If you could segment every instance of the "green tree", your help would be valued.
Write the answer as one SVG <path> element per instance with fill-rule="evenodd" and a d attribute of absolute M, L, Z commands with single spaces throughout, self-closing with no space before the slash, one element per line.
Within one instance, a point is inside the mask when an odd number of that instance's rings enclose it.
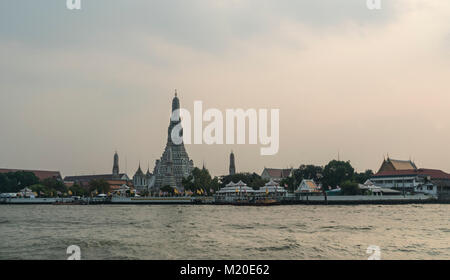
<path fill-rule="evenodd" d="M 332 160 L 324 167 L 323 174 L 322 183 L 325 188 L 329 186 L 333 187 L 333 188 L 339 185 L 348 180 L 352 179 L 354 174 L 354 170 L 349 161 L 346 162 L 342 161 Z"/>
<path fill-rule="evenodd" d="M 216 192 L 220 189 L 221 185 L 218 177 L 214 177 L 212 181 L 211 182 L 210 186 L 207 191 L 208 191 L 209 193 L 210 189 L 214 190 L 214 192 Z"/>
<path fill-rule="evenodd" d="M 295 190 L 304 179 L 311 179 L 318 183 L 321 182 L 323 175 L 323 167 L 319 166 L 311 165 L 302 165 L 297 169 L 293 170 L 293 175 L 289 177 L 281 179 L 280 185 L 284 186 L 287 185 L 289 191 L 295 191 Z"/>
<path fill-rule="evenodd" d="M 294 176 L 290 176 L 286 178 L 284 178 L 280 181 L 280 185 L 284 187 L 285 186 L 287 185 L 287 189 L 292 192 L 295 191 L 301 181 L 297 183 L 297 181 L 295 177 Z"/>
<path fill-rule="evenodd" d="M 17 185 L 17 181 L 10 178 L 7 173 L 3 174 L 4 173 L 0 174 L 0 192 L 4 193 L 17 192 L 19 191 L 19 187 Z"/>
<path fill-rule="evenodd" d="M 235 183 L 242 181 L 248 185 L 250 187 L 251 187 L 256 190 L 257 189 L 264 186 L 267 181 L 267 180 L 262 179 L 261 176 L 255 173 L 236 173 L 238 174 L 231 175 L 227 175 L 222 177 L 222 187 L 223 187 L 232 181 Z"/>
<path fill-rule="evenodd" d="M 293 173 L 294 174 L 295 182 L 299 184 L 304 179 L 311 179 L 315 181 L 320 181 L 321 177 L 322 179 L 323 168 L 324 167 L 312 165 L 302 165 L 297 169 L 295 169 Z"/>
<path fill-rule="evenodd" d="M 67 189 L 63 182 L 59 180 L 52 178 L 46 178 L 40 182 L 40 184 L 45 186 L 50 189 L 53 190 L 59 191 L 63 193 L 67 191 Z"/>
<path fill-rule="evenodd" d="M 172 195 L 174 194 L 174 188 L 170 187 L 172 186 L 167 185 L 162 187 L 159 189 L 163 192 L 166 192 Z"/>
<path fill-rule="evenodd" d="M 200 168 L 193 168 L 191 175 L 186 178 L 182 179 L 182 184 L 185 190 L 189 190 L 195 193 L 197 190 L 202 189 L 211 195 L 211 190 L 217 191 L 220 187 L 219 179 L 216 177 L 212 178 L 209 172 L 206 168 L 198 169 Z"/>
<path fill-rule="evenodd" d="M 99 192 L 97 193 L 101 193 L 105 194 L 109 192 L 110 192 L 110 186 L 108 182 L 103 179 L 94 179 L 89 182 L 89 192 L 91 193 L 95 191 Z"/>
<path fill-rule="evenodd" d="M 357 195 L 361 194 L 361 191 L 358 185 L 358 183 L 347 180 L 340 185 L 342 195 Z"/>
<path fill-rule="evenodd" d="M 38 178 L 33 172 L 22 171 L 18 171 L 13 173 L 13 177 L 15 177 L 18 183 L 22 188 L 26 187 L 39 183 L 39 179 Z"/>
<path fill-rule="evenodd" d="M 49 197 L 51 194 L 52 190 L 48 188 L 48 187 L 41 184 L 36 184 L 29 187 L 32 191 L 37 193 L 39 197 L 40 196 L 44 196 Z M 53 190 L 55 193 L 57 192 Z"/>
<path fill-rule="evenodd" d="M 17 192 L 24 188 L 38 183 L 39 179 L 35 175 L 33 172 L 21 171 L 11 172 L 0 174 L 0 192 Z"/>
<path fill-rule="evenodd" d="M 371 170 L 366 170 L 365 172 L 361 173 L 359 173 L 355 172 L 353 180 L 357 182 L 362 184 L 364 183 L 374 175 L 373 171 Z"/>
<path fill-rule="evenodd" d="M 87 196 L 89 194 L 87 190 L 79 185 L 77 184 L 75 184 L 68 188 L 72 193 L 72 195 L 77 196 Z"/>

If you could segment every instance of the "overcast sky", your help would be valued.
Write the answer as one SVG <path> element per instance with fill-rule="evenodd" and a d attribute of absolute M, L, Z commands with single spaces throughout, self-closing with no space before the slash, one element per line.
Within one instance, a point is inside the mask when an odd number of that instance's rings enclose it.
<path fill-rule="evenodd" d="M 350 160 L 356 170 L 377 169 L 387 152 L 392 158 L 405 159 L 413 158 L 419 167 L 438 168 L 450 172 L 450 2 L 446 0 L 382 0 L 382 10 L 368 10 L 365 0 L 160 0 L 82 0 L 82 11 L 68 11 L 63 0 L 34 1 L 2 0 L 0 6 L 0 167 L 11 168 L 60 170 L 65 175 L 111 173 L 114 150 L 119 151 L 121 170 L 133 175 L 139 162 L 145 169 L 161 156 L 165 145 L 174 88 L 178 89 L 182 107 L 192 110 L 194 100 L 202 100 L 205 108 L 280 108 L 280 150 L 276 156 L 259 156 L 259 145 L 188 145 L 187 149 L 196 166 L 206 165 L 215 176 L 227 173 L 229 152 L 235 150 L 237 171 L 261 172 L 264 167 L 298 167 L 301 163 L 323 165 L 340 154 L 341 159 Z"/>

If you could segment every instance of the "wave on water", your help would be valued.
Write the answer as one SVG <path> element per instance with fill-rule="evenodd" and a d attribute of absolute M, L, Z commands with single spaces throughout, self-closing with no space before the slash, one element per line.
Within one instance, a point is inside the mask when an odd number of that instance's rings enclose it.
<path fill-rule="evenodd" d="M 79 245 L 82 259 L 294 259 L 367 259 L 366 249 L 371 245 L 380 245 L 383 259 L 450 259 L 450 250 L 446 237 L 450 231 L 448 217 L 441 214 L 450 211 L 450 205 L 424 205 L 408 207 L 407 205 L 334 207 L 330 206 L 279 206 L 256 211 L 252 208 L 189 205 L 178 209 L 167 206 L 150 207 L 140 206 L 116 206 L 62 207 L 55 211 L 56 206 L 26 206 L 4 207 L 0 205 L 2 242 L 0 246 L 0 259 L 67 259 L 66 248 L 71 245 Z"/>
<path fill-rule="evenodd" d="M 373 229 L 373 226 L 355 226 L 337 225 L 327 225 L 329 226 L 324 226 L 320 227 L 320 229 L 327 230 L 337 230 L 354 231 L 369 231 Z"/>

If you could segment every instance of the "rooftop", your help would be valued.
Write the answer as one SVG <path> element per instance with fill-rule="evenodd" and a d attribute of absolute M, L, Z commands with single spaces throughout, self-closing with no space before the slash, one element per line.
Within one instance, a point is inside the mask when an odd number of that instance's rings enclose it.
<path fill-rule="evenodd" d="M 35 174 L 35 176 L 39 178 L 39 180 L 43 180 L 49 178 L 61 179 L 62 178 L 60 172 L 58 171 L 53 171 L 35 170 L 15 169 L 9 169 L 1 168 L 0 171 L 0 173 L 6 173 L 22 171 L 27 172 L 31 172 Z"/>
<path fill-rule="evenodd" d="M 269 176 L 273 178 L 285 178 L 289 176 L 292 170 L 292 168 L 282 169 L 270 168 L 266 168 L 263 170 L 266 170 Z"/>
<path fill-rule="evenodd" d="M 433 179 L 439 179 L 450 180 L 450 174 L 447 173 L 441 170 L 433 169 L 428 169 L 420 168 L 418 169 L 401 170 L 387 171 L 381 171 L 372 176 L 373 178 L 382 177 L 408 176 L 429 176 Z"/>

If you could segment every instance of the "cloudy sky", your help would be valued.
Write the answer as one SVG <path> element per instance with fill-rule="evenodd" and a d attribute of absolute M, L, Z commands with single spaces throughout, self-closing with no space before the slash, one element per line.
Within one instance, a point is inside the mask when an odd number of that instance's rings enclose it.
<path fill-rule="evenodd" d="M 204 162 L 214 175 L 227 173 L 229 152 L 234 149 L 238 171 L 254 171 L 260 173 L 264 167 L 296 167 L 303 163 L 323 165 L 340 154 L 341 159 L 350 160 L 357 170 L 377 169 L 387 152 L 393 158 L 406 159 L 413 158 L 419 166 L 450 170 L 450 2 L 446 0 L 382 0 L 382 10 L 368 10 L 365 0 L 132 0 L 82 0 L 82 10 L 67 11 L 64 0 L 30 1 L 20 0 L 0 1 L 0 167 L 13 168 L 61 170 L 64 175 L 111 173 L 113 152 L 119 150 L 121 169 L 133 175 L 140 160 L 143 167 L 153 169 L 155 160 L 161 156 L 165 143 L 174 88 L 178 89 L 182 107 L 192 110 L 194 100 L 202 100 L 205 108 L 280 108 L 280 150 L 276 156 L 259 156 L 259 145 L 187 145 L 190 156 L 199 167 Z"/>

